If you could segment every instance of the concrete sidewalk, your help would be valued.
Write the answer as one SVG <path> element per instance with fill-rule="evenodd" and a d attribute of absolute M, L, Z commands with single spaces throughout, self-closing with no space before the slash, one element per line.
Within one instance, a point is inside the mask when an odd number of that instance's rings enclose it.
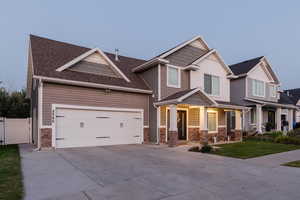
<path fill-rule="evenodd" d="M 294 150 L 292 151 L 284 152 L 275 154 L 267 155 L 265 156 L 248 159 L 247 160 L 249 163 L 262 165 L 270 167 L 278 167 L 282 164 L 293 161 L 300 160 L 300 150 Z"/>

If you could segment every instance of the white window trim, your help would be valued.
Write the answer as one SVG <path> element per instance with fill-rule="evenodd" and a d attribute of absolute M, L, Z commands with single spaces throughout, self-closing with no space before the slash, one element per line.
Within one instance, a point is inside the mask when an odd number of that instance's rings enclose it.
<path fill-rule="evenodd" d="M 207 110 L 207 127 L 208 133 L 218 133 L 218 126 L 219 128 L 218 121 L 218 111 L 212 110 Z M 209 131 L 208 128 L 208 113 L 216 113 L 216 130 L 214 131 Z"/>
<path fill-rule="evenodd" d="M 179 67 L 172 65 L 167 65 L 167 87 L 180 88 L 181 88 L 181 71 L 180 67 Z M 178 85 L 175 85 L 169 84 L 169 74 L 168 76 L 169 72 L 169 68 L 174 68 L 178 70 Z"/>
<path fill-rule="evenodd" d="M 213 74 L 204 73 L 203 78 L 203 86 L 205 86 L 205 80 L 204 75 L 209 75 L 213 77 L 214 75 L 214 77 L 218 77 L 219 79 L 219 94 L 218 95 L 206 93 L 205 91 L 205 87 L 204 90 L 204 92 L 208 95 L 212 97 L 221 97 L 221 77 Z"/>
<path fill-rule="evenodd" d="M 277 97 L 277 85 L 273 84 L 268 85 L 271 86 L 269 87 L 270 89 L 269 88 L 270 93 L 270 97 L 275 98 Z M 271 92 L 271 87 L 275 87 L 274 88 L 274 96 Z"/>
<path fill-rule="evenodd" d="M 265 97 L 266 91 L 266 83 L 263 81 L 256 79 L 252 79 L 252 95 L 256 97 Z M 255 91 L 253 85 L 254 87 L 254 82 L 257 81 L 258 81 L 263 83 L 263 87 L 264 89 L 263 90 L 264 94 L 262 95 L 255 94 Z"/>

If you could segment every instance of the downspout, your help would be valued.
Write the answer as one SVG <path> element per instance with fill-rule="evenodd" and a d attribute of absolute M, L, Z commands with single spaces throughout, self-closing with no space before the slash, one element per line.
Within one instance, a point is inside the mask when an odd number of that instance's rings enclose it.
<path fill-rule="evenodd" d="M 38 85 L 38 137 L 37 148 L 34 150 L 39 151 L 41 148 L 41 136 L 42 120 L 42 95 L 43 89 L 42 91 L 43 83 L 41 78 L 37 79 L 39 80 Z"/>

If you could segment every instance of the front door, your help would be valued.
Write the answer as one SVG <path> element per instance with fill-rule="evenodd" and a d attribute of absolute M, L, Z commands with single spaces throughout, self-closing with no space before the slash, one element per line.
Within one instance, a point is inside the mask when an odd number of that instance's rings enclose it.
<path fill-rule="evenodd" d="M 178 110 L 177 113 L 177 119 L 178 135 L 178 139 L 181 140 L 185 140 L 187 139 L 186 134 L 186 128 L 187 116 L 186 111 Z"/>
<path fill-rule="evenodd" d="M 187 112 L 183 110 L 177 110 L 177 123 L 178 135 L 178 139 L 181 140 L 186 140 L 187 138 Z M 168 128 L 169 130 L 170 120 L 170 113 L 168 109 Z"/>
<path fill-rule="evenodd" d="M 271 131 L 273 129 L 275 129 L 275 112 L 273 111 L 268 111 L 268 121 L 270 125 L 268 126 L 271 126 L 267 128 L 269 129 L 271 129 L 266 131 Z"/>

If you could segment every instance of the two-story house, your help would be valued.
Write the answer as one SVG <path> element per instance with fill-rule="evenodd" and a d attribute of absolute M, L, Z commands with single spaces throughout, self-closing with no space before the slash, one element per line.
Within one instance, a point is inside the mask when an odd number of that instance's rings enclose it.
<path fill-rule="evenodd" d="M 180 141 L 199 141 L 205 139 L 212 141 L 227 140 L 229 135 L 231 140 L 239 140 L 241 136 L 242 124 L 242 113 L 247 112 L 248 107 L 232 102 L 230 80 L 237 78 L 215 49 L 210 49 L 204 40 L 200 37 L 196 37 L 177 46 L 149 60 L 144 60 L 122 56 L 102 51 L 98 48 L 88 48 L 31 35 L 29 47 L 28 62 L 27 92 L 32 100 L 32 136 L 34 144 L 39 148 L 51 147 L 56 148 L 141 143 L 145 142 L 160 143 L 168 143 L 172 147 Z"/>
<path fill-rule="evenodd" d="M 296 108 L 287 95 L 279 90 L 280 82 L 273 70 L 270 64 L 264 56 L 262 56 L 235 64 L 229 66 L 237 78 L 231 80 L 231 98 L 232 102 L 249 107 L 250 109 L 245 114 L 243 123 L 245 131 L 257 131 L 259 134 L 267 130 L 265 129 L 278 130 L 283 130 L 284 121 L 288 123 L 288 130 L 292 129 L 294 119 L 293 114 Z"/>

